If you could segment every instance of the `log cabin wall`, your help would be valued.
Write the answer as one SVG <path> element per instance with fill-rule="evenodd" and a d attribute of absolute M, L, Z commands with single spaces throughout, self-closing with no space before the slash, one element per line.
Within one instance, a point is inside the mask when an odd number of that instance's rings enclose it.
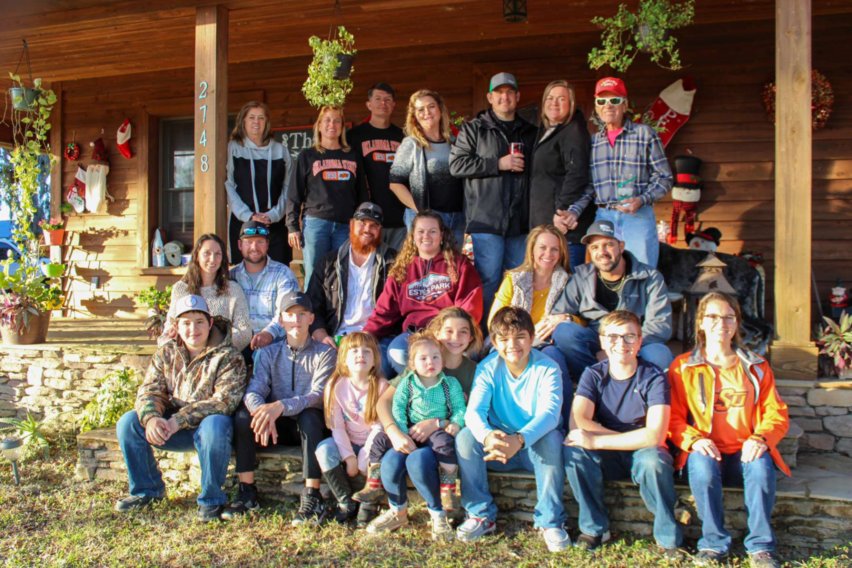
<path fill-rule="evenodd" d="M 108 316 L 141 317 L 144 309 L 135 305 L 134 294 L 151 285 L 164 286 L 179 277 L 173 271 L 148 269 L 150 239 L 155 217 L 158 187 L 158 125 L 161 118 L 192 117 L 193 75 L 191 70 L 63 82 L 62 130 L 64 143 L 74 138 L 83 145 L 83 163 L 88 163 L 88 142 L 102 135 L 110 153 L 109 189 L 114 199 L 105 215 L 73 215 L 67 225 L 71 235 L 66 257 L 74 262 L 76 274 L 67 280 L 69 315 L 76 317 Z M 705 227 L 715 226 L 723 232 L 721 251 L 733 253 L 746 249 L 764 253 L 767 276 L 767 317 L 772 317 L 773 198 L 774 130 L 761 104 L 761 86 L 774 77 L 774 21 L 718 26 L 694 26 L 680 32 L 681 55 L 688 68 L 679 73 L 660 69 L 639 58 L 626 75 L 632 107 L 644 110 L 669 83 L 689 73 L 696 79 L 698 90 L 691 119 L 675 136 L 666 153 L 670 158 L 690 150 L 705 162 L 701 173 L 705 183 L 698 217 Z M 589 116 L 593 81 L 602 74 L 588 70 L 585 53 L 598 42 L 594 33 L 496 42 L 461 42 L 399 50 L 362 51 L 356 59 L 355 90 L 346 109 L 347 119 L 357 123 L 366 116 L 365 91 L 374 81 L 389 81 L 398 91 L 394 122 L 402 125 L 408 94 L 421 87 L 435 88 L 445 96 L 450 109 L 469 117 L 485 106 L 484 88 L 490 75 L 499 70 L 515 72 L 521 84 L 521 106 L 539 102 L 543 86 L 551 79 L 564 77 L 577 84 L 580 105 Z M 835 89 L 835 107 L 827 127 L 814 133 L 813 232 L 813 267 L 822 299 L 837 277 L 852 284 L 852 231 L 848 230 L 852 212 L 852 110 L 848 105 L 852 88 L 852 70 L 837 49 L 845 44 L 852 16 L 814 17 L 813 66 L 827 76 Z M 244 102 L 259 97 L 270 105 L 274 127 L 310 124 L 316 116 L 299 93 L 308 58 L 292 58 L 230 65 L 229 112 L 235 113 Z M 126 116 L 133 121 L 135 158 L 124 160 L 115 147 L 115 130 Z M 670 219 L 671 201 L 669 197 L 655 207 L 658 219 Z M 63 187 L 70 185 L 76 166 L 63 160 Z M 100 289 L 92 290 L 91 277 L 100 277 Z"/>

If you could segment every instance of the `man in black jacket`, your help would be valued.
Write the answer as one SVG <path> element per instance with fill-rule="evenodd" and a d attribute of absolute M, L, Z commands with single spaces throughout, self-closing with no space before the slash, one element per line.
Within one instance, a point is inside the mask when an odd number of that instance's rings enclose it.
<path fill-rule="evenodd" d="M 466 231 L 472 236 L 475 266 L 482 280 L 486 314 L 505 270 L 519 266 L 523 261 L 529 214 L 529 164 L 536 133 L 534 125 L 515 115 L 520 96 L 515 76 L 502 71 L 491 78 L 487 99 L 491 108 L 463 126 L 451 151 L 450 160 L 450 174 L 464 180 Z"/>
<path fill-rule="evenodd" d="M 381 238 L 383 215 L 382 207 L 366 201 L 359 206 L 350 222 L 350 240 L 337 250 L 330 253 L 319 263 L 309 282 L 307 293 L 313 303 L 315 319 L 311 329 L 313 339 L 336 348 L 335 337 L 361 330 L 375 307 L 376 300 L 383 289 L 387 273 L 396 255 L 396 251 L 383 244 Z"/>

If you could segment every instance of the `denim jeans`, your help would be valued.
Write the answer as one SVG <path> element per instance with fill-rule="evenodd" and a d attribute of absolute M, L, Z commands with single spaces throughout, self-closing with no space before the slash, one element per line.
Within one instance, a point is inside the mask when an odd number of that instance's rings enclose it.
<path fill-rule="evenodd" d="M 393 376 L 400 375 L 408 365 L 408 340 L 412 333 L 406 331 L 397 336 L 386 341 L 386 347 L 382 354 L 383 356 L 383 371 L 386 364 L 393 371 L 385 375 L 391 379 Z"/>
<path fill-rule="evenodd" d="M 441 218 L 443 222 L 453 233 L 458 249 L 462 248 L 464 244 L 464 233 L 466 222 L 464 212 L 457 212 L 447 213 L 439 211 L 435 211 Z M 411 231 L 414 218 L 416 214 L 414 210 L 406 208 L 404 215 L 404 222 L 409 232 Z"/>
<path fill-rule="evenodd" d="M 674 510 L 677 498 L 674 486 L 673 459 L 666 449 L 657 447 L 645 448 L 633 451 L 590 450 L 571 446 L 563 447 L 566 474 L 574 497 L 579 506 L 578 524 L 581 532 L 591 536 L 600 536 L 609 530 L 609 520 L 603 497 L 605 480 L 618 480 L 630 478 L 639 487 L 641 496 L 647 508 L 654 516 L 654 536 L 658 545 L 664 548 L 676 548 L 682 544 L 682 531 L 674 516 Z"/>
<path fill-rule="evenodd" d="M 562 375 L 563 393 L 563 405 L 561 413 L 562 419 L 561 430 L 567 433 L 573 394 L 573 387 L 572 378 L 570 374 L 565 356 L 554 344 L 542 346 L 538 348 L 541 352 L 549 357 L 558 365 Z"/>
<path fill-rule="evenodd" d="M 469 428 L 465 428 L 457 435 L 456 444 L 460 468 L 462 505 L 470 517 L 486 518 L 491 521 L 496 521 L 497 507 L 489 490 L 487 470 L 502 472 L 517 470 L 532 471 L 536 480 L 536 503 L 534 511 L 534 524 L 536 528 L 546 528 L 561 527 L 566 519 L 562 497 L 564 488 L 564 471 L 562 459 L 562 446 L 563 436 L 559 430 L 555 429 L 549 432 L 535 443 L 522 449 L 505 464 L 497 461 L 484 461 L 485 451 L 482 444 L 475 439 Z"/>
<path fill-rule="evenodd" d="M 601 349 L 598 332 L 588 327 L 584 327 L 573 322 L 565 322 L 558 325 L 552 335 L 555 343 L 559 349 L 565 356 L 570 374 L 578 381 L 586 367 L 590 366 L 598 362 L 596 356 Z M 649 343 L 642 346 L 638 353 L 639 357 L 666 370 L 673 360 L 673 356 L 669 348 L 663 343 Z"/>
<path fill-rule="evenodd" d="M 656 269 L 659 256 L 659 243 L 653 206 L 646 205 L 642 207 L 633 214 L 629 214 L 610 209 L 598 208 L 596 215 L 596 221 L 605 220 L 612 222 L 615 228 L 616 234 L 625 244 L 625 248 L 635 256 L 639 261 Z"/>
<path fill-rule="evenodd" d="M 327 472 L 333 469 L 343 462 L 336 443 L 334 439 L 330 437 L 320 442 L 317 447 L 315 453 L 319 466 L 322 472 Z M 363 447 L 352 443 L 352 448 L 356 458 Z"/>
<path fill-rule="evenodd" d="M 486 233 L 472 233 L 471 237 L 473 242 L 474 264 L 482 282 L 485 320 L 490 312 L 491 306 L 505 271 L 519 266 L 523 263 L 525 253 L 526 235 L 510 237 Z"/>
<path fill-rule="evenodd" d="M 577 266 L 585 264 L 586 250 L 586 246 L 579 243 L 569 243 L 568 246 L 570 267 L 573 272 Z"/>
<path fill-rule="evenodd" d="M 392 449 L 387 452 L 381 462 L 381 476 L 382 484 L 388 495 L 389 504 L 393 509 L 398 510 L 406 507 L 408 501 L 406 478 L 406 472 L 417 490 L 424 499 L 429 509 L 433 511 L 442 511 L 438 465 L 435 454 L 430 447 L 425 446 L 415 450 L 409 454 L 404 454 Z"/>
<path fill-rule="evenodd" d="M 312 274 L 317 263 L 324 258 L 328 252 L 339 249 L 349 238 L 349 228 L 348 224 L 339 223 L 305 215 L 303 221 L 303 257 L 305 276 L 304 289 L 306 290 Z"/>
<path fill-rule="evenodd" d="M 210 507 L 227 504 L 227 497 L 221 488 L 225 481 L 229 462 L 231 456 L 232 424 L 231 417 L 219 414 L 213 414 L 204 418 L 197 428 L 180 430 L 171 436 L 164 445 L 154 447 L 170 451 L 182 452 L 197 451 L 201 470 L 201 490 L 196 502 L 201 506 Z M 134 496 L 162 497 L 165 492 L 165 486 L 150 443 L 146 439 L 145 430 L 142 426 L 135 411 L 131 410 L 123 415 L 119 420 L 116 427 L 117 438 L 127 467 L 130 494 Z"/>
<path fill-rule="evenodd" d="M 751 554 L 764 551 L 775 552 L 776 544 L 770 521 L 775 502 L 776 486 L 776 477 L 774 463 L 768 451 L 759 458 L 749 463 L 742 463 L 740 451 L 734 454 L 723 454 L 721 462 L 693 451 L 687 461 L 689 484 L 695 500 L 697 512 L 702 522 L 702 535 L 698 542 L 698 549 L 712 550 L 724 553 L 728 551 L 731 543 L 731 536 L 724 526 L 723 485 L 743 487 L 743 495 L 747 518 L 748 534 L 744 541 L 746 551 Z"/>

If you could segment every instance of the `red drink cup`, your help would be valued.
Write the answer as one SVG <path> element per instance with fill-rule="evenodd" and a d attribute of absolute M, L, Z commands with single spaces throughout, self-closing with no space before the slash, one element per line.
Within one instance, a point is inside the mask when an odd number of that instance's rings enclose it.
<path fill-rule="evenodd" d="M 510 144 L 510 154 L 514 154 L 523 155 L 524 149 L 524 144 L 521 142 L 514 142 Z"/>

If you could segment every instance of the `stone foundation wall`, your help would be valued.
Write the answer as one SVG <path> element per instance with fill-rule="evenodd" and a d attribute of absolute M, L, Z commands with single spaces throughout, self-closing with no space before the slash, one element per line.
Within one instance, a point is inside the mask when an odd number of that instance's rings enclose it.
<path fill-rule="evenodd" d="M 78 347 L 68 348 L 51 344 L 32 346 L 3 346 L 0 352 L 0 422 L 4 418 L 25 418 L 28 412 L 42 421 L 48 429 L 71 429 L 83 408 L 92 398 L 104 376 L 113 371 L 125 367 L 133 368 L 141 378 L 150 360 L 149 354 L 85 350 Z"/>
<path fill-rule="evenodd" d="M 798 487 L 787 479 L 778 490 L 773 522 L 781 554 L 787 559 L 804 558 L 852 541 L 852 502 L 839 493 L 806 486 Z M 76 471 L 77 478 L 83 480 L 107 479 L 126 483 L 126 470 L 114 431 L 98 430 L 78 435 L 79 456 Z M 258 452 L 260 464 L 255 475 L 261 496 L 275 500 L 295 499 L 303 486 L 300 448 L 280 448 L 270 452 Z M 611 529 L 617 533 L 629 533 L 647 538 L 652 536 L 653 515 L 646 510 L 636 487 L 627 482 L 607 482 L 605 500 L 611 516 Z M 491 491 L 502 514 L 527 522 L 532 522 L 535 503 L 535 480 L 530 473 L 490 473 L 489 478 Z M 182 454 L 155 451 L 170 494 L 193 495 L 198 491 L 200 476 L 198 460 L 194 453 Z M 746 529 L 746 518 L 741 489 L 726 489 L 724 499 L 727 525 L 737 545 L 741 545 Z M 678 519 L 686 524 L 685 535 L 694 541 L 699 537 L 700 526 L 688 486 L 679 485 Z M 577 507 L 566 481 L 564 496 L 570 525 L 576 527 Z M 236 483 L 233 458 L 229 467 L 228 488 Z M 412 489 L 408 495 L 413 502 L 423 501 Z"/>
<path fill-rule="evenodd" d="M 799 441 L 799 451 L 838 453 L 852 457 L 852 381 L 816 381 L 812 382 L 787 380 L 778 380 L 778 387 L 782 397 L 788 406 L 791 419 L 804 431 Z"/>

